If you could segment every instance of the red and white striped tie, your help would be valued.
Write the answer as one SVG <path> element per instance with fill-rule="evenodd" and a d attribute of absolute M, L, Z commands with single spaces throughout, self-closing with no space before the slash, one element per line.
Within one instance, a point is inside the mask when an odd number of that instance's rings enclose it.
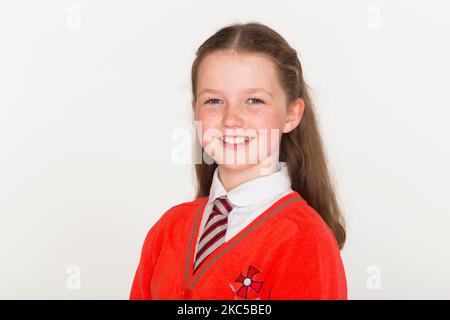
<path fill-rule="evenodd" d="M 203 230 L 203 233 L 199 241 L 195 258 L 194 268 L 193 272 L 195 272 L 210 254 L 221 245 L 224 243 L 228 220 L 228 214 L 233 209 L 233 205 L 228 201 L 226 196 L 223 196 L 216 199 L 215 201 L 207 222 Z"/>

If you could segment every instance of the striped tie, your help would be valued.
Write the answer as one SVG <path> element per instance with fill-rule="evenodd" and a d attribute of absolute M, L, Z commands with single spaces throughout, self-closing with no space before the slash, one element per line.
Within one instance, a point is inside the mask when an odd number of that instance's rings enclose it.
<path fill-rule="evenodd" d="M 209 217 L 204 229 L 203 233 L 199 241 L 195 258 L 194 269 L 194 273 L 210 254 L 217 248 L 224 243 L 226 230 L 227 229 L 228 215 L 233 208 L 232 204 L 227 199 L 225 195 L 216 199 Z"/>

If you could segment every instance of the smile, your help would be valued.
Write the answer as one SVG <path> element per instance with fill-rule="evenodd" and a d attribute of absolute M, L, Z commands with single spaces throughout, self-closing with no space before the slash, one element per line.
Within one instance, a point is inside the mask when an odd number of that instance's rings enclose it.
<path fill-rule="evenodd" d="M 248 143 L 254 139 L 256 137 L 244 136 L 222 136 L 217 138 L 223 143 L 224 147 L 235 149 L 248 145 Z"/>

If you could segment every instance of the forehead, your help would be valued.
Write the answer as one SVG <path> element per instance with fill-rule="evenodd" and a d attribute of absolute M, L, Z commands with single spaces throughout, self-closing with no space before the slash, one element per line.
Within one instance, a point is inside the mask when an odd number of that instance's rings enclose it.
<path fill-rule="evenodd" d="M 197 77 L 197 88 L 199 92 L 205 89 L 237 91 L 243 88 L 261 88 L 273 92 L 280 90 L 275 66 L 271 60 L 266 55 L 257 53 L 239 53 L 228 51 L 219 51 L 207 55 L 200 64 Z"/>

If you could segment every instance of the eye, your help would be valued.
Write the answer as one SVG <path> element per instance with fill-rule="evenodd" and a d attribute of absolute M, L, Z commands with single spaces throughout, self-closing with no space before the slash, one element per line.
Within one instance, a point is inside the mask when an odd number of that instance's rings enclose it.
<path fill-rule="evenodd" d="M 209 98 L 203 103 L 206 104 L 213 104 L 220 103 L 220 99 L 214 98 Z M 254 98 L 250 98 L 247 100 L 251 100 L 254 102 L 250 104 L 257 104 L 264 103 L 264 101 L 260 99 L 253 97 Z"/>
<path fill-rule="evenodd" d="M 257 101 L 255 103 L 251 103 L 254 104 L 263 103 L 265 102 L 257 98 L 250 98 L 249 100 Z"/>
<path fill-rule="evenodd" d="M 205 104 L 209 104 L 210 101 L 215 101 L 216 102 L 221 100 L 215 98 L 211 98 L 207 100 L 203 103 Z"/>

